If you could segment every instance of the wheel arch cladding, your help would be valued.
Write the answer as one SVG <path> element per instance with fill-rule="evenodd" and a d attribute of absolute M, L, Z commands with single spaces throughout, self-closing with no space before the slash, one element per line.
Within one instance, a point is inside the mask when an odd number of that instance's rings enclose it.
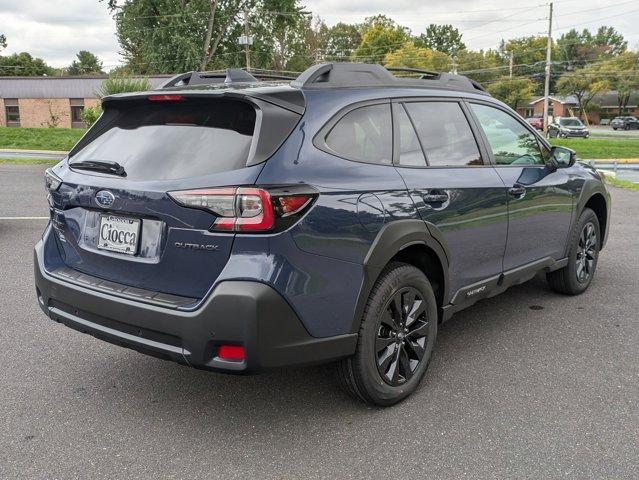
<path fill-rule="evenodd" d="M 594 193 L 586 202 L 583 208 L 589 208 L 594 211 L 598 219 L 600 226 L 600 236 L 602 243 L 607 231 L 608 225 L 608 219 L 607 204 L 604 196 L 600 193 Z"/>
<path fill-rule="evenodd" d="M 353 321 L 352 332 L 358 331 L 366 304 L 373 286 L 386 265 L 393 261 L 401 261 L 413 265 L 422 270 L 432 283 L 437 283 L 436 296 L 440 309 L 448 300 L 448 278 L 449 260 L 445 246 L 432 236 L 424 220 L 400 220 L 385 225 L 380 231 L 373 242 L 364 261 L 364 277 L 360 291 Z"/>

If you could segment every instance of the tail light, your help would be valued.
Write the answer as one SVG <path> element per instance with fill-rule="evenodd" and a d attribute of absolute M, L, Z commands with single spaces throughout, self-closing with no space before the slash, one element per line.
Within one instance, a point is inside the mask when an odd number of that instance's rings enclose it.
<path fill-rule="evenodd" d="M 268 232 L 284 230 L 297 221 L 308 209 L 317 196 L 317 192 L 307 186 L 296 185 L 289 187 L 266 188 L 244 187 L 235 187 L 189 190 L 169 192 L 169 196 L 182 206 L 204 210 L 214 214 L 217 218 L 210 227 L 210 231 L 235 232 Z"/>

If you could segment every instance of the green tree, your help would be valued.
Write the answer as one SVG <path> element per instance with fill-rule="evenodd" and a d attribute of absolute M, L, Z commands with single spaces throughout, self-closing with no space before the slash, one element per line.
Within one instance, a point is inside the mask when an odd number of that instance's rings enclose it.
<path fill-rule="evenodd" d="M 103 73 L 102 66 L 102 61 L 95 55 L 88 51 L 82 50 L 76 55 L 78 60 L 74 60 L 68 68 L 67 71 L 69 75 L 78 75 L 99 74 Z"/>
<path fill-rule="evenodd" d="M 121 0 L 108 0 L 108 8 L 113 13 L 116 25 L 116 32 L 122 53 L 131 72 L 144 74 L 159 73 L 170 73 L 193 70 L 205 69 L 212 65 L 219 64 L 216 57 L 223 58 L 229 54 L 241 53 L 237 44 L 240 16 L 244 9 L 253 7 L 255 0 Z"/>
<path fill-rule="evenodd" d="M 465 50 L 461 50 L 456 56 L 457 71 L 480 83 L 486 83 L 496 79 L 503 75 L 506 69 L 502 68 L 504 64 L 498 52 L 494 50 L 489 50 L 485 51 L 481 50 L 477 51 Z"/>
<path fill-rule="evenodd" d="M 582 68 L 591 62 L 616 56 L 627 50 L 627 43 L 622 36 L 612 27 L 601 26 L 594 35 L 588 29 L 584 29 L 580 32 L 574 29 L 561 35 L 556 44 L 556 59 L 563 62 L 565 66 L 564 70 Z"/>
<path fill-rule="evenodd" d="M 286 70 L 291 59 L 297 56 L 299 61 L 300 56 L 308 55 L 308 51 L 305 47 L 308 39 L 307 33 L 311 30 L 311 19 L 305 17 L 303 7 L 299 5 L 298 0 L 263 0 L 263 4 L 258 7 L 258 15 L 261 10 L 260 17 L 264 19 L 264 27 L 262 41 L 269 46 L 272 53 L 271 60 L 271 68 L 278 70 Z M 310 63 L 312 59 L 306 59 Z"/>
<path fill-rule="evenodd" d="M 504 66 L 507 66 L 512 54 L 513 62 L 513 76 L 525 76 L 532 79 L 535 83 L 535 91 L 539 94 L 543 92 L 544 81 L 547 40 L 546 36 L 528 36 L 502 41 L 499 47 L 499 52 Z M 552 58 L 555 58 L 554 48 Z M 554 81 L 551 85 L 552 90 L 554 86 Z"/>
<path fill-rule="evenodd" d="M 625 41 L 623 35 L 616 31 L 615 27 L 604 26 L 600 26 L 597 32 L 592 38 L 592 42 L 594 46 L 598 51 L 600 56 L 616 56 L 626 51 L 627 49 L 627 41 Z"/>
<path fill-rule="evenodd" d="M 0 34 L 0 50 L 6 48 L 7 44 L 6 36 L 4 34 Z"/>
<path fill-rule="evenodd" d="M 34 58 L 27 51 L 6 56 L 0 56 L 0 76 L 36 76 L 51 75 L 54 73 L 54 69 L 49 66 L 40 58 Z"/>
<path fill-rule="evenodd" d="M 399 25 L 384 15 L 378 15 L 378 16 L 367 18 L 362 28 L 362 38 L 361 42 L 355 51 L 354 57 L 359 61 L 378 62 L 382 61 L 386 55 L 402 47 L 410 38 L 409 32 L 407 28 Z"/>
<path fill-rule="evenodd" d="M 452 64 L 452 60 L 447 54 L 430 49 L 417 47 L 412 41 L 407 41 L 403 47 L 387 54 L 384 59 L 385 66 L 390 67 L 402 67 L 415 68 L 436 71 L 450 71 Z"/>
<path fill-rule="evenodd" d="M 639 91 L 639 52 L 623 52 L 617 56 L 595 67 L 607 81 L 610 88 L 616 91 L 618 108 L 618 114 L 622 115 L 624 110 L 628 104 L 631 96 L 634 92 Z"/>
<path fill-rule="evenodd" d="M 558 92 L 565 95 L 573 95 L 577 100 L 578 105 L 583 118 L 588 125 L 589 120 L 585 112 L 588 112 L 589 105 L 595 95 L 609 87 L 607 82 L 593 67 L 586 67 L 573 72 L 567 73 L 562 76 L 557 83 L 556 87 Z"/>
<path fill-rule="evenodd" d="M 494 82 L 487 86 L 488 92 L 496 98 L 502 101 L 514 109 L 515 109 L 529 102 L 535 91 L 535 83 L 531 80 L 527 78 L 520 78 L 512 79 L 508 77 L 503 77 L 499 80 Z"/>
<path fill-rule="evenodd" d="M 462 40 L 462 35 L 458 29 L 449 24 L 441 25 L 431 24 L 426 28 L 426 32 L 415 39 L 415 45 L 444 53 L 452 57 L 462 50 L 466 50 L 466 46 Z"/>
<path fill-rule="evenodd" d="M 362 40 L 362 35 L 359 26 L 354 24 L 348 24 L 340 22 L 327 30 L 323 47 L 324 53 L 328 59 L 338 59 L 345 57 L 350 57 L 355 51 Z"/>

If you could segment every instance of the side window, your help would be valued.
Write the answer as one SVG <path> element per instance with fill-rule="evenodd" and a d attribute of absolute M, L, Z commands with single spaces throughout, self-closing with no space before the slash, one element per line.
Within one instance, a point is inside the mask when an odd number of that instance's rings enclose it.
<path fill-rule="evenodd" d="M 396 120 L 399 131 L 399 164 L 403 166 L 426 166 L 426 161 L 416 133 L 410 120 L 403 106 L 397 104 L 396 113 Z"/>
<path fill-rule="evenodd" d="M 492 149 L 496 164 L 501 165 L 536 165 L 545 163 L 536 137 L 510 114 L 493 107 L 477 104 L 471 104 L 472 109 L 477 117 Z"/>
<path fill-rule="evenodd" d="M 360 107 L 349 112 L 336 123 L 328 134 L 325 140 L 327 146 L 337 154 L 351 160 L 390 165 L 392 161 L 392 127 L 390 103 Z"/>
<path fill-rule="evenodd" d="M 425 153 L 428 165 L 433 166 L 467 166 L 483 164 L 474 136 L 466 118 L 459 104 L 455 102 L 434 102 L 414 102 L 406 103 L 405 106 L 413 122 Z"/>

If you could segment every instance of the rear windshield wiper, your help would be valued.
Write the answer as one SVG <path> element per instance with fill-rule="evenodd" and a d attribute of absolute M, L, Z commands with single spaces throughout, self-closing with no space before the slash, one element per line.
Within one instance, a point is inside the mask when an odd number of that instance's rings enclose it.
<path fill-rule="evenodd" d="M 68 165 L 73 169 L 81 169 L 101 172 L 126 177 L 126 172 L 123 166 L 118 163 L 113 161 L 93 160 L 83 160 L 85 161 L 72 162 Z"/>

